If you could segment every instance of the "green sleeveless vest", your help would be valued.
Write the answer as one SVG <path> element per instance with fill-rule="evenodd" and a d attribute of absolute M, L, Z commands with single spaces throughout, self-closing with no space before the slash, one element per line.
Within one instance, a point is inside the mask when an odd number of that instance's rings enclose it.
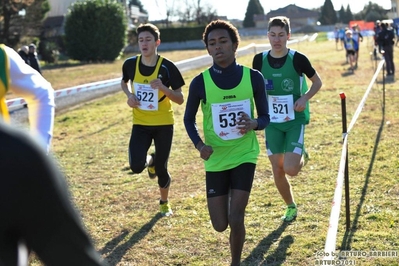
<path fill-rule="evenodd" d="M 243 163 L 256 163 L 259 152 L 259 145 L 256 134 L 253 130 L 237 138 L 225 140 L 224 135 L 217 131 L 214 125 L 217 124 L 231 123 L 234 127 L 236 115 L 233 110 L 231 113 L 220 115 L 212 113 L 212 105 L 229 105 L 243 101 L 249 102 L 249 111 L 248 115 L 252 118 L 254 117 L 254 111 L 253 92 L 249 68 L 244 67 L 242 80 L 237 87 L 227 90 L 220 89 L 213 81 L 208 70 L 204 71 L 203 75 L 205 87 L 206 103 L 201 103 L 203 115 L 203 126 L 206 145 L 211 145 L 214 151 L 209 160 L 205 161 L 205 167 L 206 171 L 222 171 L 234 168 Z"/>
<path fill-rule="evenodd" d="M 269 64 L 267 58 L 268 51 L 263 52 L 263 58 L 262 67 L 261 71 L 265 79 L 269 85 L 266 89 L 267 95 L 293 95 L 293 99 L 294 103 L 304 94 L 308 91 L 308 87 L 305 76 L 299 76 L 294 67 L 293 62 L 293 58 L 296 51 L 291 49 L 290 48 L 285 64 L 281 68 L 277 69 L 272 68 Z M 285 123 L 308 124 L 310 119 L 309 100 L 305 109 L 305 110 L 301 112 L 295 112 L 295 120 L 289 121 Z"/>

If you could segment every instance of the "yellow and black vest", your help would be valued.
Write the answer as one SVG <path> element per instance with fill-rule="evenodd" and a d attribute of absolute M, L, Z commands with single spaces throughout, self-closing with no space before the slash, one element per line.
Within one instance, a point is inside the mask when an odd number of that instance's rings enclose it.
<path fill-rule="evenodd" d="M 157 126 L 164 125 L 174 125 L 174 115 L 171 102 L 169 98 L 167 98 L 159 89 L 158 94 L 158 110 L 154 111 L 143 110 L 139 108 L 133 108 L 133 124 L 136 125 Z M 159 71 L 162 63 L 163 58 L 160 56 L 153 72 L 150 76 L 145 76 L 140 72 L 139 67 L 141 56 L 139 55 L 136 62 L 136 69 L 133 82 L 132 80 L 132 92 L 136 93 L 134 88 L 133 83 L 149 84 L 151 80 L 158 78 Z"/>
<path fill-rule="evenodd" d="M 10 72 L 9 74 L 10 69 L 8 57 L 5 50 L 5 46 L 4 44 L 0 44 L 0 116 L 3 117 L 4 122 L 5 121 L 9 121 L 9 114 L 6 102 L 6 95 L 8 91 L 9 87 L 10 79 Z"/>

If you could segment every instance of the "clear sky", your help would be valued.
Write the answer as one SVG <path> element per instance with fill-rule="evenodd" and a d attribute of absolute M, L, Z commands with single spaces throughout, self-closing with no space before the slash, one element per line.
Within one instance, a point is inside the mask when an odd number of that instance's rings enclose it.
<path fill-rule="evenodd" d="M 249 0 L 201 0 L 202 5 L 212 5 L 217 11 L 218 15 L 223 16 L 227 16 L 228 19 L 244 19 Z M 197 1 L 195 0 L 142 0 L 141 2 L 149 15 L 149 20 L 158 20 L 166 18 L 166 6 L 170 7 L 183 5 L 186 2 L 192 3 Z M 297 2 L 297 6 L 309 9 L 320 7 L 324 4 L 325 0 L 308 0 L 304 1 L 292 0 L 259 0 L 266 14 L 271 10 L 275 10 Z M 387 9 L 391 8 L 391 0 L 332 0 L 333 5 L 335 10 L 340 10 L 343 4 L 345 10 L 349 4 L 352 13 L 357 13 L 363 9 L 365 5 L 367 5 L 369 1 L 377 4 Z"/>

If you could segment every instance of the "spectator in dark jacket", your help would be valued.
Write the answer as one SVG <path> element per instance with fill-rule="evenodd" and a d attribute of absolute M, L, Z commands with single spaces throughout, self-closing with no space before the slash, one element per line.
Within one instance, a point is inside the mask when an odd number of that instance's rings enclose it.
<path fill-rule="evenodd" d="M 40 64 L 39 60 L 37 56 L 36 47 L 33 43 L 29 45 L 29 55 L 28 53 L 29 60 L 31 67 L 38 71 L 40 73 L 41 73 Z"/>
<path fill-rule="evenodd" d="M 375 22 L 374 33 L 374 48 L 373 53 L 375 61 L 376 60 L 378 59 L 377 50 L 379 54 L 380 52 L 381 54 L 381 47 L 379 43 L 378 42 L 378 36 L 381 31 L 381 22 L 382 21 L 378 20 Z"/>
<path fill-rule="evenodd" d="M 393 60 L 393 49 L 395 41 L 395 35 L 394 31 L 392 27 L 388 27 L 388 23 L 381 23 L 382 30 L 378 36 L 378 42 L 382 49 L 381 53 L 384 55 L 386 66 L 387 76 L 394 76 L 395 70 L 395 66 Z"/>
<path fill-rule="evenodd" d="M 28 46 L 24 45 L 26 46 L 22 46 L 18 51 L 18 53 L 25 62 L 26 63 L 29 65 L 30 65 L 29 59 L 28 54 L 29 56 L 29 50 Z"/>

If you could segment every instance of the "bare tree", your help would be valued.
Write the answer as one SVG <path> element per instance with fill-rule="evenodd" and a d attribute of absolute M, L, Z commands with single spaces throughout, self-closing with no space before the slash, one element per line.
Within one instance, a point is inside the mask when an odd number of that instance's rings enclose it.
<path fill-rule="evenodd" d="M 166 17 L 164 21 L 166 27 L 169 27 L 170 23 L 172 17 L 174 17 L 176 12 L 175 13 L 174 3 L 175 5 L 175 0 L 164 0 L 166 9 Z M 158 0 L 155 0 L 157 8 L 160 10 L 161 10 L 160 6 L 159 5 Z"/>
<path fill-rule="evenodd" d="M 179 16 L 179 21 L 184 25 L 186 25 L 195 19 L 195 9 L 190 0 L 183 0 L 184 5 L 181 5 L 184 7 L 177 11 L 178 18 Z"/>
<path fill-rule="evenodd" d="M 179 21 L 180 21 L 185 24 L 192 22 L 194 22 L 199 25 L 205 24 L 209 22 L 217 17 L 217 13 L 215 9 L 210 5 L 206 3 L 204 4 L 202 0 L 184 0 L 179 12 L 178 11 Z"/>
<path fill-rule="evenodd" d="M 18 33 L 16 31 L 12 32 L 10 30 L 12 19 L 19 16 L 19 12 L 26 9 L 30 5 L 35 1 L 31 0 L 0 0 L 1 7 L 0 12 L 0 41 L 8 45 L 15 45 L 15 41 L 12 40 L 17 37 Z"/>

